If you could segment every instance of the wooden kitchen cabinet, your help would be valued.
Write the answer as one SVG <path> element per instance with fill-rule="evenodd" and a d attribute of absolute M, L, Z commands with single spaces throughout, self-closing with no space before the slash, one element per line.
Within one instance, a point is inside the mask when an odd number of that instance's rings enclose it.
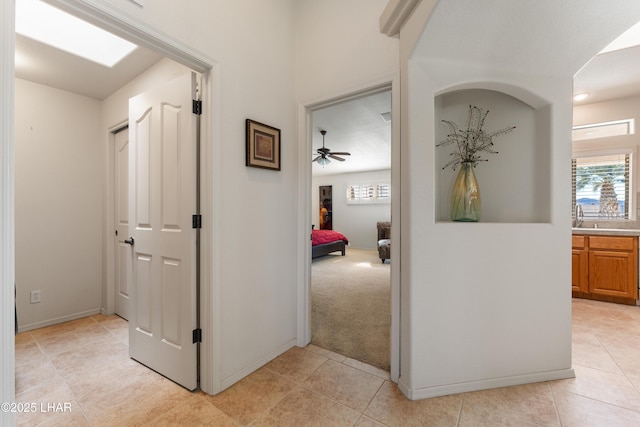
<path fill-rule="evenodd" d="M 572 240 L 572 290 L 573 296 L 628 304 L 634 304 L 638 297 L 638 237 L 628 236 L 582 235 L 573 235 Z"/>
<path fill-rule="evenodd" d="M 621 236 L 589 236 L 589 292 L 593 294 L 617 297 L 637 299 L 638 293 L 638 263 L 637 259 L 638 241 L 637 237 Z"/>
<path fill-rule="evenodd" d="M 589 284 L 588 279 L 588 269 L 589 265 L 588 254 L 588 249 L 586 244 L 587 236 L 581 235 L 574 235 L 572 238 L 572 292 L 588 292 L 588 288 Z"/>

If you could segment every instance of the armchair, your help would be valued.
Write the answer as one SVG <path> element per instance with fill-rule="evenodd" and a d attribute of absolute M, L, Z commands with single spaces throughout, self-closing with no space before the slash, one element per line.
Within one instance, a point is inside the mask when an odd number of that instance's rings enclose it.
<path fill-rule="evenodd" d="M 378 236 L 377 244 L 379 256 L 383 263 L 388 259 L 390 259 L 391 229 L 391 222 L 377 222 L 377 238 Z"/>

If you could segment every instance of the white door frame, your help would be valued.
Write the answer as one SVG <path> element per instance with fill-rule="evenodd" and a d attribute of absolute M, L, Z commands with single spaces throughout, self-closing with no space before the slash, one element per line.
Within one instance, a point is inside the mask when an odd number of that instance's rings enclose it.
<path fill-rule="evenodd" d="M 329 97 L 301 103 L 298 109 L 298 142 L 300 140 L 298 162 L 298 236 L 298 260 L 297 281 L 298 285 L 297 310 L 297 346 L 306 346 L 311 340 L 311 296 L 310 292 L 311 276 L 311 249 L 310 238 L 311 200 L 312 142 L 311 116 L 313 111 L 350 100 L 391 89 L 392 95 L 391 169 L 391 218 L 393 226 L 394 243 L 391 247 L 391 324 L 390 344 L 391 346 L 390 375 L 392 381 L 397 382 L 400 375 L 400 274 L 401 270 L 400 247 L 400 143 L 400 84 L 398 74 L 378 81 L 344 91 Z"/>
<path fill-rule="evenodd" d="M 215 345 L 220 339 L 220 333 L 213 328 L 220 328 L 220 322 L 213 322 L 213 307 L 216 293 L 213 284 L 215 268 L 213 254 L 215 236 L 213 231 L 219 203 L 215 203 L 213 190 L 221 180 L 219 167 L 215 167 L 214 159 L 219 159 L 221 118 L 220 111 L 221 100 L 218 89 L 221 85 L 220 65 L 214 60 L 117 8 L 100 0 L 46 0 L 51 4 L 89 22 L 93 23 L 113 33 L 156 52 L 202 74 L 202 98 L 203 107 L 201 159 L 201 201 L 203 220 L 201 239 L 201 321 L 203 337 L 201 347 L 201 388 L 205 393 L 214 394 L 221 390 L 221 376 L 214 367 L 214 357 L 219 361 L 220 345 Z M 15 40 L 15 6 L 13 1 L 2 1 L 0 7 L 0 56 L 0 88 L 3 94 L 0 109 L 0 206 L 0 290 L 2 309 L 0 335 L 3 349 L 0 353 L 2 380 L 1 395 L 3 403 L 15 401 L 15 355 L 12 307 L 15 272 L 14 267 L 14 190 L 13 186 L 14 166 L 13 154 L 14 140 L 14 62 Z M 104 252 L 112 257 L 112 239 L 106 238 Z M 13 421 L 10 415 L 3 414 L 1 420 L 3 425 L 7 419 L 9 426 Z M 111 223 L 105 220 L 105 227 L 111 230 Z M 113 291 L 113 281 L 110 289 L 106 289 L 107 294 Z M 108 169 L 105 164 L 105 180 Z"/>
<path fill-rule="evenodd" d="M 0 101 L 0 402 L 15 402 L 15 355 L 14 322 L 14 288 L 15 273 L 14 218 L 14 95 L 15 5 L 13 1 L 1 1 L 0 6 L 0 91 L 3 95 Z M 15 415 L 10 412 L 0 411 L 0 426 L 15 426 Z"/>
<path fill-rule="evenodd" d="M 115 244 L 114 240 L 115 218 L 114 205 L 115 207 L 115 157 L 114 155 L 115 135 L 124 128 L 128 126 L 128 120 L 124 120 L 108 128 L 108 144 L 106 156 L 106 179 L 105 188 L 107 201 L 104 216 L 106 222 L 104 231 L 106 238 L 104 243 L 106 252 L 104 256 L 105 266 L 105 278 L 106 282 L 103 288 L 101 314 L 108 315 L 115 313 L 115 298 L 116 290 L 115 279 Z"/>

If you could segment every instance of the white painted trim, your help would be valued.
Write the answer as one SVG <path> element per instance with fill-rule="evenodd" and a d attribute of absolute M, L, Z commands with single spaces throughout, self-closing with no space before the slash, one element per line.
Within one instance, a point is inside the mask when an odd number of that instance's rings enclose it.
<path fill-rule="evenodd" d="M 379 20 L 380 28 L 380 32 L 388 36 L 394 36 L 398 35 L 402 27 L 417 5 L 422 0 L 390 0 L 383 12 Z"/>
<path fill-rule="evenodd" d="M 111 4 L 102 0 L 47 0 L 47 2 L 78 17 L 141 46 L 145 47 L 205 75 L 217 63 L 204 54 L 151 26 L 138 18 Z"/>
<path fill-rule="evenodd" d="M 386 90 L 392 90 L 392 153 L 392 192 L 393 196 L 391 201 L 392 227 L 400 229 L 400 122 L 400 82 L 398 74 L 330 95 L 325 97 L 300 103 L 298 109 L 298 181 L 298 259 L 297 280 L 298 286 L 297 309 L 297 345 L 303 347 L 311 341 L 311 262 L 310 227 L 309 218 L 311 218 L 311 150 L 311 115 L 313 111 Z M 392 245 L 391 280 L 391 347 L 390 376 L 392 381 L 397 382 L 400 375 L 400 270 L 400 245 Z M 394 231 L 394 235 L 400 235 Z"/>
<path fill-rule="evenodd" d="M 208 394 L 216 394 L 223 390 L 222 385 L 222 321 L 220 263 L 222 256 L 222 247 L 220 233 L 215 232 L 222 229 L 221 217 L 223 186 L 221 145 L 222 101 L 222 64 L 216 64 L 209 73 L 203 74 L 202 82 L 203 88 L 202 94 L 203 114 L 205 118 L 201 124 L 201 212 L 203 219 L 200 244 L 201 250 L 201 310 L 202 342 L 200 346 L 201 362 L 201 389 Z"/>
<path fill-rule="evenodd" d="M 257 361 L 226 378 L 222 382 L 222 390 L 223 390 L 235 384 L 250 374 L 254 372 L 296 345 L 296 340 L 291 340 L 282 345 L 275 350 L 270 352 L 266 355 L 259 359 Z"/>
<path fill-rule="evenodd" d="M 114 208 L 115 204 L 115 173 L 114 169 L 115 161 L 114 152 L 115 136 L 123 127 L 128 126 L 128 119 L 124 119 L 113 125 L 108 128 L 108 142 L 106 147 L 102 148 L 106 150 L 105 178 L 104 189 L 105 193 L 103 235 L 104 235 L 105 252 L 103 256 L 103 263 L 105 261 L 103 291 L 102 314 L 107 315 L 112 315 L 115 311 L 115 304 L 116 292 L 114 268 L 115 264 L 115 247 L 114 230 L 116 225 Z"/>
<path fill-rule="evenodd" d="M 87 310 L 56 318 L 24 325 L 19 325 L 19 333 L 20 333 L 62 323 L 87 317 L 102 313 L 102 308 L 95 308 L 90 310 Z"/>
<path fill-rule="evenodd" d="M 15 1 L 1 1 L 0 6 L 0 92 L 2 96 L 0 102 L 0 348 L 0 402 L 15 403 L 15 375 L 14 298 L 15 267 L 14 202 L 14 99 L 15 5 Z M 11 426 L 15 424 L 15 414 L 8 412 L 0 411 L 0 426 Z"/>
<path fill-rule="evenodd" d="M 401 101 L 400 78 L 397 73 L 391 81 L 392 91 L 392 114 L 391 123 L 392 127 L 391 166 L 391 192 L 392 196 L 391 205 L 392 238 L 394 242 L 391 246 L 391 261 L 392 265 L 390 270 L 391 276 L 391 332 L 390 379 L 398 383 L 401 372 L 400 356 L 401 330 L 401 275 L 402 267 L 401 244 L 401 202 L 402 198 L 401 183 L 401 127 L 400 123 L 401 113 Z"/>
<path fill-rule="evenodd" d="M 217 238 L 215 230 L 219 229 L 220 204 L 216 202 L 214 191 L 219 191 L 222 179 L 220 167 L 215 167 L 214 154 L 220 152 L 221 128 L 221 75 L 220 64 L 206 55 L 161 32 L 143 21 L 106 2 L 99 0 L 46 0 L 51 4 L 99 26 L 104 29 L 159 53 L 202 74 L 203 78 L 203 88 L 202 153 L 202 204 L 203 226 L 201 236 L 201 252 L 203 271 L 201 279 L 201 325 L 203 333 L 203 342 L 201 346 L 201 388 L 205 393 L 214 394 L 222 390 L 220 368 L 221 352 L 219 342 L 221 335 L 222 322 L 216 317 L 221 310 L 214 310 L 220 298 L 215 298 L 220 291 L 215 285 L 220 282 L 215 272 L 219 271 L 215 264 L 217 258 L 214 244 Z M 13 67 L 13 53 L 10 60 Z"/>
<path fill-rule="evenodd" d="M 575 373 L 573 369 L 558 370 L 506 377 L 459 383 L 455 384 L 417 389 L 411 389 L 401 379 L 398 384 L 401 391 L 411 400 L 417 400 L 453 394 L 505 387 L 562 379 L 575 378 Z"/>
<path fill-rule="evenodd" d="M 312 149 L 311 144 L 311 110 L 308 104 L 300 104 L 298 108 L 298 181 L 298 230 L 299 234 L 297 252 L 298 256 L 297 267 L 298 286 L 297 299 L 297 345 L 302 348 L 311 342 L 311 296 L 310 292 L 311 274 L 311 229 L 309 219 L 311 215 L 311 166 L 309 161 Z"/>

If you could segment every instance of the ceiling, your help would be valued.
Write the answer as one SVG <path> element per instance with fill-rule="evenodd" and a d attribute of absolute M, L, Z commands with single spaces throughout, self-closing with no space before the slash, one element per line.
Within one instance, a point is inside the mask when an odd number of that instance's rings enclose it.
<path fill-rule="evenodd" d="M 323 145 L 320 130 L 326 130 L 325 145 L 333 151 L 346 151 L 351 153 L 344 162 L 332 161 L 329 165 L 323 166 L 313 162 L 313 176 L 387 169 L 391 167 L 390 155 L 391 123 L 382 119 L 379 114 L 391 112 L 391 91 L 358 98 L 312 112 L 312 152 Z M 105 67 L 16 34 L 16 77 L 100 100 L 104 99 L 162 59 L 160 55 L 141 47 L 112 68 Z M 640 45 L 595 56 L 574 78 L 574 93 L 588 92 L 591 97 L 575 105 L 593 103 L 640 94 Z"/>
<path fill-rule="evenodd" d="M 574 79 L 574 94 L 589 93 L 589 97 L 582 102 L 576 102 L 575 105 L 595 103 L 619 98 L 632 96 L 640 94 L 640 76 L 638 72 L 640 68 L 640 45 L 597 55 L 577 73 Z"/>
<path fill-rule="evenodd" d="M 341 173 L 349 173 L 376 170 L 391 169 L 391 122 L 383 119 L 380 114 L 391 112 L 391 90 L 366 96 L 314 111 L 312 115 L 312 144 L 313 156 L 310 160 L 317 155 L 316 149 L 322 147 L 322 136 L 319 130 L 326 130 L 325 141 L 325 146 L 335 152 L 349 152 L 351 156 L 339 156 L 345 158 L 344 162 L 332 160 L 330 164 L 323 166 L 316 162 L 312 162 L 312 175 L 316 176 Z"/>
<path fill-rule="evenodd" d="M 140 47 L 111 68 L 84 59 L 20 35 L 16 33 L 16 54 L 15 73 L 16 77 L 100 100 L 104 99 L 132 80 L 160 60 L 161 56 L 147 49 Z"/>

